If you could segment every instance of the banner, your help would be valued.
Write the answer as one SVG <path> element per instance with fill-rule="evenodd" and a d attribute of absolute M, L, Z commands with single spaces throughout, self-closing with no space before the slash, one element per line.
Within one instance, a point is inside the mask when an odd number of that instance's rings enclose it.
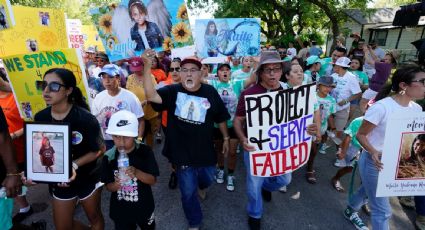
<path fill-rule="evenodd" d="M 19 6 L 12 6 L 16 21 L 16 26 L 0 32 L 0 57 L 22 54 L 30 52 L 38 52 L 42 50 L 52 50 L 64 48 L 68 48 L 68 43 L 66 35 L 66 30 L 64 14 L 61 10 L 39 8 L 35 8 Z"/>
<path fill-rule="evenodd" d="M 382 157 L 383 169 L 379 173 L 376 197 L 401 196 L 412 196 L 425 195 L 425 113 L 403 113 L 391 114 L 388 119 L 387 124 Z"/>
<path fill-rule="evenodd" d="M 0 0 L 0 31 L 6 29 L 8 29 L 14 26 L 15 24 L 15 20 L 12 8 L 9 0 Z"/>
<path fill-rule="evenodd" d="M 307 134 L 306 129 L 309 125 L 313 123 L 314 103 L 316 102 L 316 86 L 314 83 L 281 91 L 272 92 L 261 94 L 245 96 L 246 115 L 248 140 L 249 144 L 256 147 L 256 151 L 250 152 L 250 167 L 251 175 L 263 177 L 277 176 L 292 172 L 304 165 L 308 160 L 312 142 L 311 136 Z"/>
<path fill-rule="evenodd" d="M 199 19 L 195 21 L 195 36 L 196 38 L 195 43 L 198 56 L 204 58 L 226 56 L 236 56 L 240 57 L 245 56 L 257 56 L 260 51 L 260 19 L 254 18 L 225 18 L 221 19 Z"/>
<path fill-rule="evenodd" d="M 82 25 L 81 20 L 77 19 L 66 19 L 66 23 L 67 33 L 68 38 L 69 48 L 75 48 L 79 49 L 83 51 L 85 50 L 84 41 L 84 37 L 82 33 Z"/>
<path fill-rule="evenodd" d="M 184 0 L 124 0 L 118 5 L 107 6 L 93 9 L 90 12 L 93 21 L 96 26 L 105 48 L 110 61 L 114 61 L 128 58 L 132 56 L 139 55 L 147 48 L 151 48 L 157 51 L 168 50 L 193 44 L 193 40 L 189 24 L 188 14 Z"/>
<path fill-rule="evenodd" d="M 89 47 L 94 47 L 96 51 L 105 51 L 103 44 L 100 38 L 95 26 L 93 25 L 83 25 L 82 28 L 82 32 L 84 40 L 85 48 L 86 49 Z"/>
<path fill-rule="evenodd" d="M 43 100 L 42 91 L 37 91 L 35 83 L 38 80 L 42 80 L 45 72 L 52 68 L 65 68 L 71 70 L 75 76 L 77 81 L 77 85 L 81 90 L 84 96 L 87 100 L 87 90 L 88 86 L 84 68 L 80 68 L 84 65 L 82 59 L 80 50 L 76 49 L 61 49 L 54 51 L 45 51 L 5 57 L 3 60 L 4 66 L 7 72 L 9 81 L 11 83 L 14 95 L 17 102 L 20 113 L 23 118 L 28 121 L 33 120 L 35 114 L 46 107 L 45 101 Z"/>

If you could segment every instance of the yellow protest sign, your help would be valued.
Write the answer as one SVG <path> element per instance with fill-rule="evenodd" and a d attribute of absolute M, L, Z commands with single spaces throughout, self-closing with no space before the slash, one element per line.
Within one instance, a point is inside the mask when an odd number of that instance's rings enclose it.
<path fill-rule="evenodd" d="M 82 28 L 82 32 L 84 39 L 84 44 L 86 49 L 89 47 L 95 47 L 97 51 L 105 51 L 102 41 L 99 36 L 97 31 L 94 25 L 83 25 Z"/>
<path fill-rule="evenodd" d="M 67 34 L 66 31 L 65 19 L 63 11 L 54 9 L 35 8 L 20 6 L 12 6 L 16 21 L 16 25 L 9 29 L 0 31 L 0 57 L 26 53 L 31 52 L 37 52 L 43 50 L 52 50 L 64 48 L 68 48 Z"/>
<path fill-rule="evenodd" d="M 30 54 L 26 54 L 4 57 L 3 62 L 8 75 L 9 82 L 11 83 L 16 102 L 17 101 L 21 116 L 26 120 L 33 120 L 35 114 L 46 107 L 46 105 L 42 97 L 42 91 L 37 90 L 35 82 L 38 80 L 42 80 L 45 72 L 52 68 L 65 68 L 71 70 L 74 74 L 77 81 L 77 85 L 81 90 L 85 98 L 87 99 L 87 91 L 88 87 L 87 80 L 83 66 L 83 63 L 80 50 L 76 49 L 61 49 L 53 51 L 47 51 L 35 52 Z"/>
<path fill-rule="evenodd" d="M 0 0 L 0 30 L 8 29 L 14 26 L 15 25 L 15 21 L 13 13 L 10 2 L 9 0 Z"/>

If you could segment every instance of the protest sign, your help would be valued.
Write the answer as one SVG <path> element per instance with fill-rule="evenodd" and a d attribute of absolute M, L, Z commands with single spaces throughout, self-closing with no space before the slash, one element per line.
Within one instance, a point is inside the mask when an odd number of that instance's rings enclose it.
<path fill-rule="evenodd" d="M 12 8 L 9 0 L 0 0 L 0 30 L 8 29 L 14 26 L 15 24 L 15 20 Z"/>
<path fill-rule="evenodd" d="M 65 17 L 63 11 L 54 9 L 35 8 L 20 6 L 12 6 L 14 13 L 16 22 L 16 26 L 0 32 L 0 57 L 2 57 L 31 52 L 38 52 L 42 50 L 52 50 L 64 48 L 68 48 L 68 43 L 66 35 Z"/>
<path fill-rule="evenodd" d="M 401 113 L 391 114 L 388 119 L 387 124 L 382 157 L 383 169 L 379 173 L 376 197 L 401 196 L 416 196 L 425 194 L 425 113 Z"/>
<path fill-rule="evenodd" d="M 84 41 L 85 46 L 86 50 L 88 47 L 94 47 L 96 51 L 105 51 L 103 44 L 98 34 L 98 32 L 95 26 L 93 25 L 84 25 L 82 26 L 82 30 Z"/>
<path fill-rule="evenodd" d="M 199 19 L 195 21 L 195 43 L 198 56 L 204 58 L 226 56 L 236 56 L 240 57 L 245 56 L 258 56 L 260 49 L 260 19 L 252 18 L 225 18 L 221 19 Z"/>
<path fill-rule="evenodd" d="M 82 33 L 82 25 L 81 20 L 77 19 L 66 19 L 67 37 L 68 35 L 69 48 L 76 48 L 82 50 L 83 52 L 85 47 L 84 44 L 84 37 Z"/>
<path fill-rule="evenodd" d="M 147 48 L 151 48 L 157 51 L 168 50 L 193 44 L 193 40 L 189 24 L 189 20 L 185 2 L 182 0 L 124 0 L 118 5 L 114 5 L 97 8 L 90 11 L 92 20 L 96 26 L 105 48 L 110 61 L 114 61 L 128 58 L 132 56 L 139 55 Z"/>
<path fill-rule="evenodd" d="M 316 101 L 316 86 L 314 83 L 281 91 L 245 96 L 246 114 L 248 140 L 249 144 L 255 147 L 256 151 L 250 152 L 250 167 L 251 175 L 263 177 L 277 176 L 292 172 L 304 165 L 308 160 L 310 152 L 312 140 L 311 136 L 307 134 L 306 129 L 313 122 L 314 104 Z"/>
<path fill-rule="evenodd" d="M 81 90 L 84 96 L 87 100 L 87 90 L 88 86 L 84 68 L 81 68 L 83 64 L 80 50 L 76 49 L 59 49 L 61 50 L 36 52 L 34 53 L 10 56 L 3 58 L 4 66 L 7 72 L 9 81 L 12 85 L 13 91 L 21 116 L 26 120 L 33 120 L 35 114 L 46 107 L 45 103 L 42 96 L 42 91 L 36 90 L 36 80 L 43 80 L 44 73 L 51 68 L 65 68 L 71 70 L 75 76 L 77 81 L 77 85 Z"/>

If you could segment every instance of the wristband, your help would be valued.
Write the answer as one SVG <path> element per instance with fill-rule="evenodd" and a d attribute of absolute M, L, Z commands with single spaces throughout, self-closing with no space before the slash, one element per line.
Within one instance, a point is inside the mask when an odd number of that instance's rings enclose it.
<path fill-rule="evenodd" d="M 74 170 L 78 170 L 79 166 L 73 161 L 72 163 L 72 167 Z"/>
<path fill-rule="evenodd" d="M 226 136 L 228 137 L 223 137 L 223 140 L 230 140 L 230 136 Z"/>
<path fill-rule="evenodd" d="M 7 173 L 6 175 L 7 177 L 14 176 L 21 176 L 21 174 L 19 173 Z"/>

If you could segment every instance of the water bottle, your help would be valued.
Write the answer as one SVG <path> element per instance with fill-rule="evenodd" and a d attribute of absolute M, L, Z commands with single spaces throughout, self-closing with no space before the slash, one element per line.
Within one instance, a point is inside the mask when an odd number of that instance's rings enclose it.
<path fill-rule="evenodd" d="M 342 140 L 335 136 L 337 135 L 333 132 L 328 130 L 327 132 L 328 138 L 329 136 L 336 145 L 340 145 L 342 142 Z"/>
<path fill-rule="evenodd" d="M 130 179 L 130 178 L 126 173 L 127 168 L 128 170 L 129 164 L 129 159 L 127 154 L 123 148 L 120 148 L 119 150 L 118 148 L 119 154 L 117 161 L 118 163 L 118 169 L 120 182 L 121 186 L 123 186 L 129 183 Z"/>

